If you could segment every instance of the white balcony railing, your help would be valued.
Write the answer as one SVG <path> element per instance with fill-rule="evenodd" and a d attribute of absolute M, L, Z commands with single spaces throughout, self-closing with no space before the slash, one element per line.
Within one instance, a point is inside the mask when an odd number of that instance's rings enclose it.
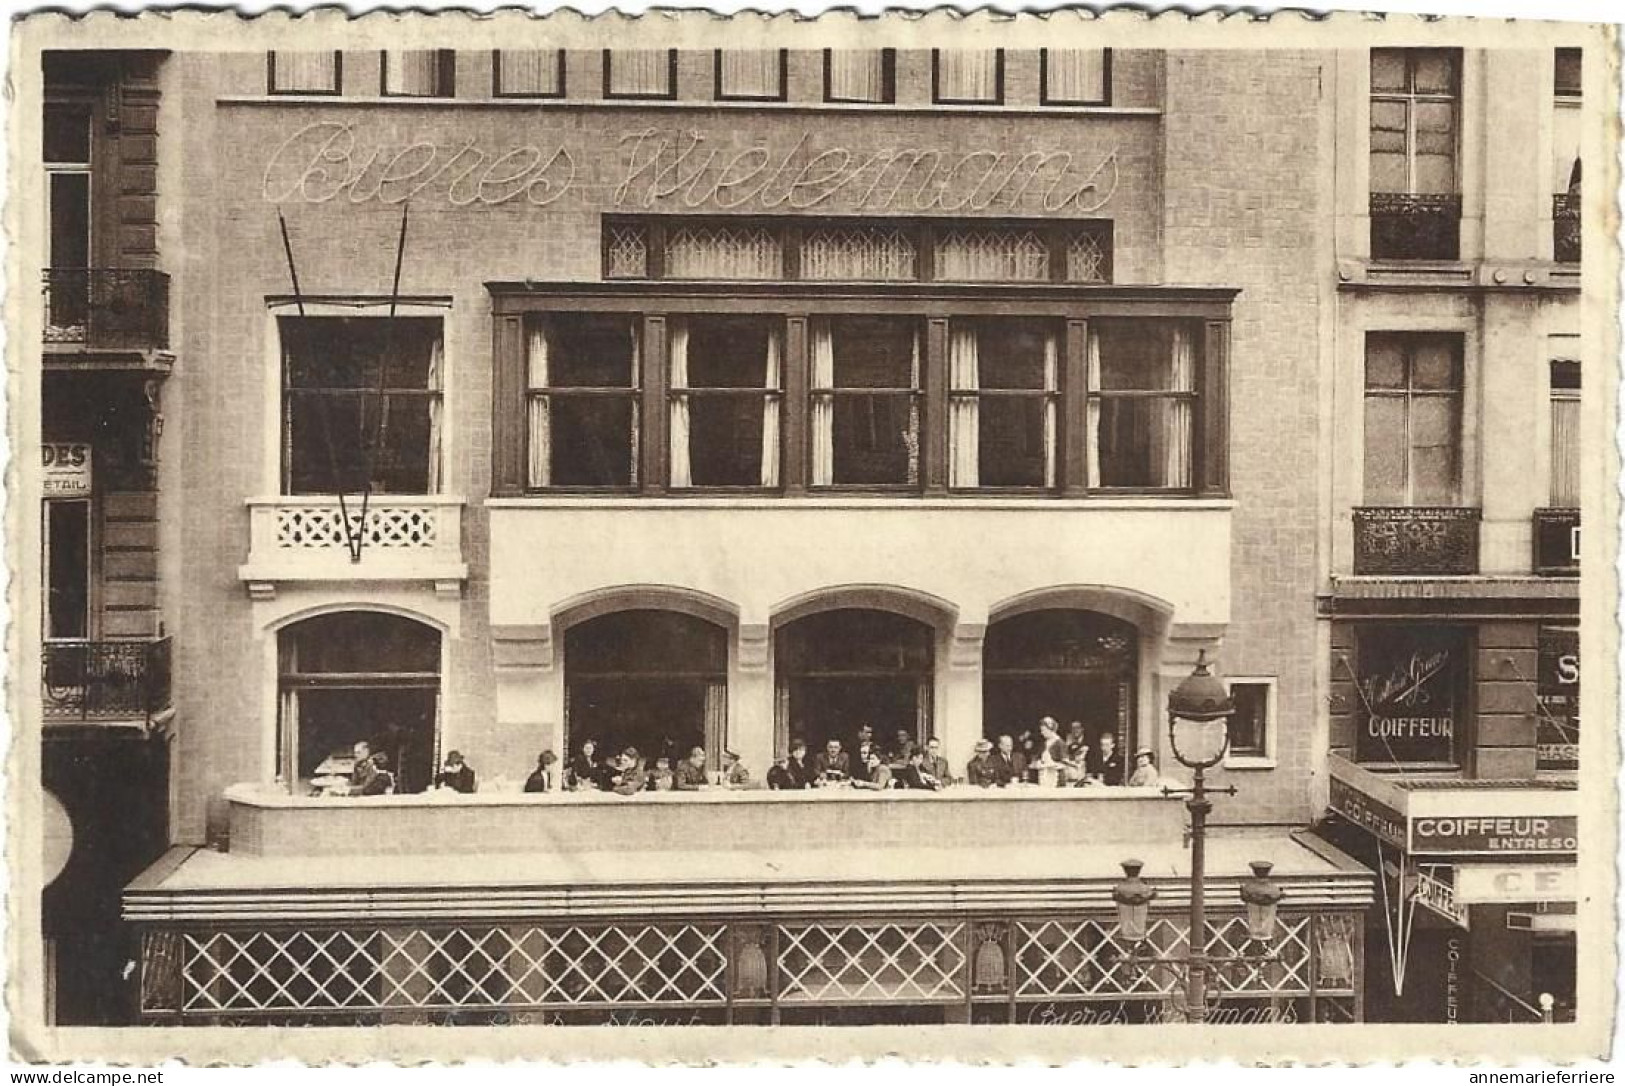
<path fill-rule="evenodd" d="M 251 498 L 247 502 L 250 514 L 250 548 L 247 562 L 238 573 L 256 598 L 274 596 L 278 583 L 342 581 L 431 581 L 442 594 L 457 594 L 468 573 L 461 546 L 462 497 L 444 495 L 374 495 L 367 500 L 364 517 L 360 496 L 347 498 L 342 509 L 336 495 Z"/>

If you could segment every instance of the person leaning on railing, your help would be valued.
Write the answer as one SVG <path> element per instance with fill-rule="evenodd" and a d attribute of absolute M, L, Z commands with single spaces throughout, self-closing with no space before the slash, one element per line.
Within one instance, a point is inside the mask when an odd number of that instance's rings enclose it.
<path fill-rule="evenodd" d="M 548 793 L 556 790 L 556 774 L 552 767 L 557 763 L 557 757 L 552 750 L 545 750 L 539 756 L 536 770 L 530 774 L 524 785 L 524 793 Z"/>
<path fill-rule="evenodd" d="M 675 791 L 696 791 L 705 787 L 710 783 L 706 770 L 706 753 L 703 747 L 696 746 L 691 749 L 687 758 L 675 768 L 673 787 Z"/>

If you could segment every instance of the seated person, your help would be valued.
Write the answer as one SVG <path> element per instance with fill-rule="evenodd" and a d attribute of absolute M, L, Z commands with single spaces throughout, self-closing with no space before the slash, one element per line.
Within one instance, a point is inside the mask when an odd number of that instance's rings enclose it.
<path fill-rule="evenodd" d="M 927 738 L 922 766 L 924 770 L 939 781 L 944 787 L 951 783 L 953 778 L 948 760 L 942 755 L 940 740 L 934 736 Z"/>
<path fill-rule="evenodd" d="M 1086 772 L 1085 765 L 1090 748 L 1082 721 L 1075 720 L 1069 725 L 1065 741 L 1067 760 L 1078 767 L 1080 777 Z"/>
<path fill-rule="evenodd" d="M 388 795 L 394 792 L 395 782 L 393 774 L 388 770 L 389 758 L 383 751 L 372 755 L 370 760 L 373 770 L 363 786 L 360 794 L 366 796 Z"/>
<path fill-rule="evenodd" d="M 1155 761 L 1155 756 L 1150 748 L 1142 747 L 1135 754 L 1135 768 L 1128 782 L 1129 787 L 1154 787 L 1160 784 L 1160 778 Z"/>
<path fill-rule="evenodd" d="M 907 764 L 910 756 L 917 746 L 909 729 L 905 728 L 899 728 L 895 731 L 892 744 L 887 753 L 888 764 L 895 769 Z"/>
<path fill-rule="evenodd" d="M 359 741 L 354 744 L 352 751 L 354 759 L 351 772 L 350 789 L 353 794 L 364 794 L 367 783 L 376 772 L 377 768 L 372 759 L 372 754 L 369 742 Z"/>
<path fill-rule="evenodd" d="M 724 750 L 723 754 L 724 764 L 724 780 L 727 787 L 737 789 L 750 787 L 751 783 L 750 773 L 747 768 L 743 765 L 739 755 L 731 750 Z"/>
<path fill-rule="evenodd" d="M 866 723 L 859 726 L 854 740 L 853 749 L 855 750 L 864 743 L 875 744 L 875 740 L 874 731 L 871 725 Z"/>
<path fill-rule="evenodd" d="M 696 746 L 691 749 L 687 758 L 676 767 L 673 786 L 675 791 L 694 791 L 707 787 L 710 783 L 706 768 L 706 753 L 703 747 Z"/>
<path fill-rule="evenodd" d="M 769 790 L 799 790 L 807 786 L 798 780 L 791 772 L 788 766 L 789 760 L 788 754 L 781 754 L 775 760 L 767 775 L 766 783 Z"/>
<path fill-rule="evenodd" d="M 916 748 L 910 754 L 904 767 L 896 774 L 895 778 L 901 788 L 909 790 L 940 790 L 944 785 L 942 780 L 926 768 L 926 754 Z"/>
<path fill-rule="evenodd" d="M 1002 787 L 1025 780 L 1027 767 L 1023 754 L 1015 750 L 1014 740 L 1009 734 L 999 735 L 996 749 L 992 757 L 993 770 L 996 785 Z"/>
<path fill-rule="evenodd" d="M 993 744 L 984 738 L 977 741 L 975 748 L 975 754 L 967 766 L 966 780 L 969 784 L 981 787 L 990 787 L 999 783 L 998 776 L 993 761 Z"/>
<path fill-rule="evenodd" d="M 1126 778 L 1123 756 L 1116 748 L 1116 738 L 1114 733 L 1106 730 L 1098 737 L 1096 747 L 1087 762 L 1088 776 L 1094 781 L 1110 786 L 1121 786 Z"/>
<path fill-rule="evenodd" d="M 581 742 L 578 755 L 570 761 L 565 777 L 565 786 L 567 790 L 593 790 L 601 787 L 603 768 L 598 758 L 595 740 L 587 739 Z"/>
<path fill-rule="evenodd" d="M 524 785 L 524 793 L 547 793 L 556 790 L 556 775 L 553 767 L 557 761 L 557 756 L 549 749 L 539 755 L 536 770 L 531 773 Z"/>
<path fill-rule="evenodd" d="M 792 739 L 787 766 L 787 771 L 795 782 L 793 788 L 802 789 L 811 787 L 816 777 L 816 770 L 814 765 L 808 761 L 806 744 L 801 738 Z"/>
<path fill-rule="evenodd" d="M 670 791 L 674 789 L 674 775 L 669 763 L 669 758 L 663 756 L 656 758 L 654 768 L 650 774 L 648 788 L 652 791 Z"/>
<path fill-rule="evenodd" d="M 858 761 L 862 771 L 855 770 L 852 780 L 853 787 L 869 790 L 889 790 L 892 786 L 892 776 L 891 771 L 874 747 L 870 746 L 861 750 Z"/>
<path fill-rule="evenodd" d="M 466 763 L 460 752 L 453 750 L 447 753 L 444 768 L 435 776 L 434 785 L 436 789 L 450 789 L 463 794 L 470 794 L 476 792 L 476 780 L 474 771 Z"/>
<path fill-rule="evenodd" d="M 621 795 L 633 795 L 644 790 L 647 783 L 647 776 L 641 756 L 635 747 L 628 747 L 619 757 L 606 779 L 609 790 Z"/>
<path fill-rule="evenodd" d="M 837 739 L 827 740 L 825 751 L 816 758 L 813 765 L 813 786 L 817 787 L 832 784 L 844 783 L 851 778 L 851 757 L 843 751 L 841 742 Z"/>

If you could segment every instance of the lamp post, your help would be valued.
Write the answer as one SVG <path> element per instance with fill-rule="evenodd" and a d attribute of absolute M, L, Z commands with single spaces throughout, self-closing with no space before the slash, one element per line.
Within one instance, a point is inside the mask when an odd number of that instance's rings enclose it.
<path fill-rule="evenodd" d="M 1228 748 L 1228 720 L 1235 708 L 1223 681 L 1212 673 L 1203 651 L 1194 669 L 1171 693 L 1168 700 L 1169 741 L 1175 759 L 1194 772 L 1191 789 L 1163 788 L 1165 796 L 1184 795 L 1190 819 L 1191 867 L 1189 898 L 1189 955 L 1183 959 L 1159 959 L 1164 964 L 1186 967 L 1185 1014 L 1187 1022 L 1202 1023 L 1207 1019 L 1207 982 L 1210 969 L 1230 962 L 1269 960 L 1268 954 L 1216 958 L 1207 953 L 1205 895 L 1205 846 L 1206 820 L 1213 808 L 1210 793 L 1235 794 L 1235 787 L 1208 788 L 1204 773 L 1222 760 Z M 1269 876 L 1272 865 L 1261 860 L 1251 864 L 1253 876 L 1242 883 L 1239 894 L 1246 908 L 1249 939 L 1267 947 L 1274 934 L 1277 907 L 1284 893 Z M 1124 862 L 1125 879 L 1113 889 L 1121 935 L 1139 947 L 1147 937 L 1149 904 L 1157 891 L 1139 879 L 1140 861 Z"/>

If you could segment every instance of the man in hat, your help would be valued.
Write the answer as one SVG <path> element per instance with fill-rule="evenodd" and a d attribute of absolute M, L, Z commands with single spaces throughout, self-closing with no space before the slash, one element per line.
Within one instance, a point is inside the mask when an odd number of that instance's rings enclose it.
<path fill-rule="evenodd" d="M 750 787 L 751 782 L 749 770 L 743 765 L 739 753 L 726 749 L 723 753 L 724 763 L 724 780 L 727 787 L 737 789 Z"/>
<path fill-rule="evenodd" d="M 395 790 L 394 775 L 388 770 L 389 760 L 387 754 L 379 752 L 372 755 L 370 761 L 374 770 L 359 793 L 364 796 L 388 795 Z"/>
<path fill-rule="evenodd" d="M 470 794 L 476 791 L 475 773 L 466 763 L 459 751 L 453 750 L 447 753 L 444 767 L 436 777 L 434 783 L 435 788 L 448 788 L 463 794 Z"/>
<path fill-rule="evenodd" d="M 966 780 L 969 784 L 984 787 L 990 787 L 1000 783 L 993 762 L 993 744 L 984 737 L 976 742 L 974 756 L 967 766 Z"/>
<path fill-rule="evenodd" d="M 815 767 L 808 761 L 806 742 L 799 737 L 792 740 L 786 767 L 795 789 L 805 789 L 811 787 L 816 775 Z"/>

